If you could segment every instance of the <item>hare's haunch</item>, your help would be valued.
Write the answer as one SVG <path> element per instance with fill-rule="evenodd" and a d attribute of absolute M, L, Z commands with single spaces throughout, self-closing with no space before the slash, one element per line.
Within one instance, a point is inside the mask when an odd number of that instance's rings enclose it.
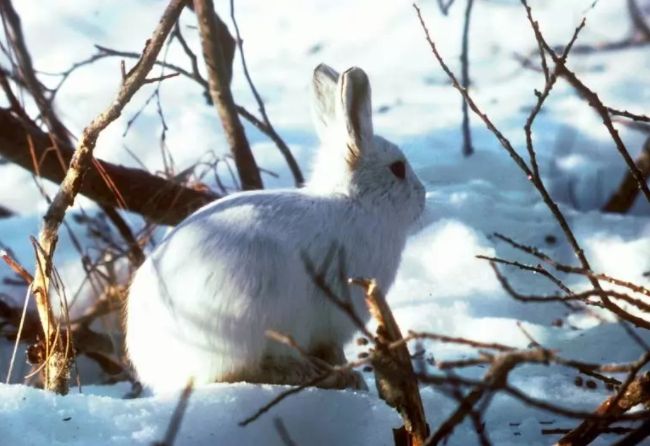
<path fill-rule="evenodd" d="M 385 291 L 393 282 L 410 225 L 418 218 L 424 208 L 424 188 L 397 146 L 373 133 L 370 86 L 365 72 L 353 67 L 339 76 L 332 68 L 319 64 L 313 75 L 315 122 L 322 142 L 309 183 L 303 189 L 237 192 L 197 211 L 173 230 L 138 270 L 131 284 L 127 310 L 127 350 L 141 382 L 158 392 L 183 387 L 191 377 L 196 384 L 220 381 L 242 381 L 299 385 L 312 378 L 317 371 L 289 348 L 264 337 L 267 329 L 289 334 L 310 353 L 333 364 L 345 361 L 341 346 L 355 333 L 349 317 L 324 297 L 305 267 L 305 258 L 318 268 L 335 246 L 339 247 L 347 277 L 373 277 Z M 368 318 L 360 291 L 348 289 L 338 269 L 330 266 L 325 276 L 330 287 L 339 294 L 350 293 L 356 313 Z M 322 384 L 331 387 L 355 386 L 360 383 L 342 378 Z"/>

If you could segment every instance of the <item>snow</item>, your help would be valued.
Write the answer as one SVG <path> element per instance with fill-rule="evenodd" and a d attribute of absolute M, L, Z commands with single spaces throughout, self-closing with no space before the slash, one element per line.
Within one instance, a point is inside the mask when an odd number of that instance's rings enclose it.
<path fill-rule="evenodd" d="M 522 347 L 530 343 L 516 323 L 520 322 L 537 341 L 569 358 L 609 362 L 636 360 L 641 350 L 617 323 L 602 323 L 588 314 L 569 315 L 562 304 L 523 304 L 506 297 L 487 262 L 475 258 L 478 254 L 533 261 L 492 236 L 495 231 L 539 248 L 560 261 L 572 263 L 575 258 L 545 205 L 490 132 L 472 115 L 475 154 L 467 160 L 460 153 L 460 99 L 431 55 L 410 3 L 399 0 L 345 2 L 280 0 L 272 2 L 235 1 L 249 68 L 275 126 L 305 171 L 311 163 L 317 139 L 310 122 L 308 87 L 312 68 L 322 61 L 340 69 L 353 65 L 364 67 L 372 82 L 376 131 L 401 145 L 427 189 L 427 209 L 409 242 L 389 300 L 402 329 L 421 330 Z M 563 82 L 559 82 L 536 123 L 534 137 L 542 174 L 596 270 L 648 286 L 650 265 L 650 205 L 639 198 L 629 215 L 606 215 L 598 211 L 626 170 L 598 116 Z M 214 384 L 194 391 L 176 444 L 282 444 L 272 420 L 280 416 L 296 444 L 392 444 L 391 428 L 400 426 L 399 416 L 379 399 L 367 372 L 370 392 L 307 390 L 284 401 L 245 429 L 236 424 L 285 389 L 247 384 Z M 0 385 L 1 444 L 101 445 L 148 444 L 162 438 L 179 395 L 171 394 L 124 399 L 128 384 L 84 385 L 83 392 L 61 397 L 18 384 Z M 471 92 L 477 102 L 524 154 L 523 123 L 543 82 L 541 74 L 523 70 L 512 55 L 535 51 L 534 38 L 518 0 L 476 2 L 471 30 Z M 164 2 L 142 0 L 117 8 L 114 1 L 16 2 L 37 69 L 54 73 L 93 53 L 93 43 L 138 52 L 159 18 Z M 164 81 L 160 93 L 169 130 L 166 141 L 179 172 L 210 152 L 223 156 L 226 146 L 214 109 L 205 104 L 199 86 L 179 78 Z M 650 63 L 646 47 L 614 53 L 570 56 L 570 66 L 613 107 L 646 113 L 650 97 L 647 75 Z M 148 85 L 132 101 L 123 115 L 98 140 L 97 157 L 137 167 L 127 147 L 154 172 L 163 169 L 158 140 L 162 127 L 152 102 L 124 137 L 125 125 L 153 91 Z M 26 267 L 34 261 L 29 235 L 35 235 L 46 205 L 28 173 L 3 164 L 0 202 L 21 215 L 0 221 L 0 239 Z M 65 123 L 77 134 L 114 96 L 119 78 L 119 59 L 112 58 L 77 70 L 58 94 L 57 107 Z M 550 444 L 558 437 L 541 435 L 541 428 L 574 427 L 575 421 L 529 408 L 506 396 L 496 396 L 485 416 L 486 426 L 493 444 Z M 595 391 L 574 385 L 575 371 L 558 367 L 526 366 L 514 371 L 509 382 L 535 397 L 555 400 L 574 409 L 591 410 L 609 394 L 600 383 Z M 550 42 L 564 44 L 592 1 L 536 0 L 530 4 Z M 433 36 L 451 67 L 457 72 L 464 3 L 456 4 L 444 18 L 431 0 L 419 2 Z M 629 27 L 624 0 L 610 0 L 591 9 L 579 43 L 609 41 L 625 36 Z M 246 130 L 259 164 L 280 177 L 263 176 L 267 187 L 292 186 L 294 182 L 275 146 L 248 124 Z M 71 295 L 82 286 L 83 270 L 67 231 L 62 232 L 55 260 Z M 430 426 L 437 426 L 457 405 L 434 388 L 423 386 L 422 394 Z M 542 295 L 556 291 L 547 280 L 504 267 L 515 289 Z M 468 357 L 473 351 L 459 346 L 423 342 L 428 355 L 438 360 Z M 253 112 L 257 109 L 241 72 L 237 54 L 233 91 L 237 100 Z M 476 444 L 476 438 L 469 421 L 458 427 L 449 445 Z M 635 157 L 645 135 L 619 125 L 622 138 Z M 182 15 L 183 32 L 191 45 L 199 48 L 192 13 Z M 1 291 L 22 304 L 24 289 L 2 284 Z M 92 293 L 86 286 L 72 312 L 80 315 Z M 182 50 L 171 46 L 167 59 L 187 66 Z M 93 240 L 70 219 L 72 230 L 86 247 Z M 562 277 L 573 290 L 585 286 L 580 276 Z M 14 383 L 29 370 L 19 359 L 13 374 Z M 0 370 L 7 370 L 10 351 L 0 347 Z M 486 368 L 471 367 L 462 374 L 479 379 Z M 351 342 L 345 351 L 352 359 L 363 349 Z M 79 198 L 76 206 L 93 213 L 92 202 Z M 52 86 L 58 78 L 43 76 L 45 82 Z M 14 276 L 7 268 L 0 268 L 2 277 Z M 610 444 L 613 437 L 603 436 L 599 444 Z M 219 3 L 221 17 L 228 18 L 228 11 Z M 129 216 L 129 221 L 140 226 L 140 218 Z M 558 318 L 566 322 L 560 327 L 552 325 Z"/>
<path fill-rule="evenodd" d="M 193 421 L 181 425 L 178 444 L 282 444 L 278 436 L 274 434 L 273 417 L 280 417 L 297 444 L 313 444 L 315 437 L 320 444 L 335 444 L 343 433 L 352 444 L 362 444 L 367 441 L 377 444 L 389 444 L 390 424 L 398 425 L 398 417 L 390 408 L 376 404 L 375 398 L 365 393 L 338 391 L 328 392 L 310 389 L 288 400 L 271 416 L 245 427 L 238 426 L 237 422 L 250 415 L 250 408 L 256 408 L 284 389 L 272 386 L 255 386 L 247 384 L 214 384 L 204 388 L 191 397 L 185 419 Z M 64 397 L 45 395 L 38 390 L 17 385 L 10 386 L 4 385 L 2 389 L 3 399 L 0 410 L 4 420 L 3 429 L 7 429 L 9 436 L 3 436 L 4 444 L 86 445 L 143 444 L 147 445 L 162 439 L 178 398 L 177 394 L 127 400 L 119 399 L 126 391 L 125 386 L 116 385 L 111 388 L 87 388 L 84 393 Z M 16 412 L 30 412 L 44 428 L 34 430 L 30 417 L 15 417 Z M 26 431 L 30 431 L 29 443 L 24 442 Z M 364 414 L 363 420 L 360 416 L 340 416 L 346 414 Z M 318 407 L 318 417 L 313 416 L 313 407 Z M 386 425 L 386 433 L 376 427 Z"/>

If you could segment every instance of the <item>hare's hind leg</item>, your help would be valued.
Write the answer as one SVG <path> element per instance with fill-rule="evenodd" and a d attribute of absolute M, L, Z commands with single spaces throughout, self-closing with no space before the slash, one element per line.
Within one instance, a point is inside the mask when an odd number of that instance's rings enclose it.
<path fill-rule="evenodd" d="M 265 355 L 262 359 L 259 364 L 254 367 L 243 369 L 224 378 L 225 382 L 234 382 L 243 381 L 251 383 L 286 385 L 302 385 L 314 379 L 321 373 L 315 365 L 303 358 L 289 355 Z"/>
<path fill-rule="evenodd" d="M 328 371 L 328 366 L 344 365 L 346 362 L 342 347 L 328 344 L 320 345 L 308 352 L 313 360 L 296 355 L 265 355 L 259 364 L 255 367 L 244 369 L 223 379 L 223 381 L 229 382 L 244 381 L 252 383 L 260 383 L 284 385 L 304 385 L 316 380 Z M 342 389 L 349 388 L 359 390 L 368 390 L 367 386 L 361 374 L 353 370 L 348 371 L 334 372 L 322 380 L 315 383 L 317 387 L 329 389 Z"/>

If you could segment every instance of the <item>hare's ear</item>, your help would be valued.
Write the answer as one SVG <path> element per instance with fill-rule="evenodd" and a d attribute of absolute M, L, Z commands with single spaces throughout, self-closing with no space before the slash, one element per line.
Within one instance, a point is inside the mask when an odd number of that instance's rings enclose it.
<path fill-rule="evenodd" d="M 318 133 L 322 140 L 326 140 L 326 134 L 330 132 L 334 127 L 336 119 L 336 109 L 335 102 L 337 85 L 339 74 L 333 69 L 325 64 L 320 64 L 314 70 L 312 83 L 313 87 L 313 112 L 314 122 Z"/>
<path fill-rule="evenodd" d="M 337 114 L 344 123 L 347 137 L 347 147 L 351 158 L 347 159 L 353 167 L 354 161 L 362 156 L 363 152 L 372 146 L 373 130 L 371 100 L 371 90 L 369 80 L 365 72 L 357 67 L 352 67 L 344 72 L 339 79 L 338 87 L 339 99 L 337 106 L 340 107 Z"/>

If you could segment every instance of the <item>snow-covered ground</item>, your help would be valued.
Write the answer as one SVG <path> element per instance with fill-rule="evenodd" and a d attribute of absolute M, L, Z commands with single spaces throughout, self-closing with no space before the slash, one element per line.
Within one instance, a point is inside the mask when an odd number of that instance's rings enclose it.
<path fill-rule="evenodd" d="M 474 257 L 477 253 L 531 261 L 489 236 L 496 231 L 546 251 L 557 259 L 571 264 L 574 257 L 547 208 L 492 135 L 472 116 L 475 155 L 465 160 L 460 153 L 460 99 L 431 55 L 410 2 L 399 0 L 361 0 L 353 2 L 325 0 L 236 1 L 249 68 L 277 129 L 306 171 L 318 143 L 310 122 L 308 89 L 312 67 L 323 61 L 341 70 L 355 64 L 368 71 L 373 89 L 376 130 L 401 145 L 427 189 L 427 210 L 406 250 L 396 282 L 388 296 L 401 327 L 525 347 L 529 342 L 516 324 L 520 320 L 537 341 L 567 357 L 600 362 L 636 360 L 641 350 L 619 326 L 582 315 L 567 315 L 564 305 L 519 304 L 505 294 L 487 263 Z M 650 206 L 641 197 L 627 216 L 609 215 L 598 211 L 626 170 L 598 116 L 561 80 L 535 124 L 535 141 L 542 173 L 596 270 L 647 285 L 650 268 Z M 246 384 L 216 384 L 194 391 L 177 444 L 282 444 L 272 420 L 280 416 L 296 444 L 392 444 L 391 429 L 401 424 L 398 415 L 377 398 L 368 373 L 371 392 L 307 390 L 285 401 L 250 426 L 242 428 L 237 423 L 284 389 Z M 179 395 L 171 394 L 124 400 L 127 385 L 84 386 L 83 393 L 60 397 L 20 385 L 0 385 L 0 444 L 90 445 L 147 444 L 162 437 Z M 129 2 L 69 0 L 65 2 L 15 1 L 38 70 L 57 73 L 94 52 L 93 43 L 127 51 L 139 51 L 158 19 L 165 2 L 149 0 Z M 541 74 L 522 69 L 512 53 L 529 54 L 536 46 L 519 0 L 476 1 L 470 34 L 472 95 L 523 155 L 523 123 L 535 99 L 532 89 L 544 86 Z M 214 109 L 204 104 L 201 87 L 178 77 L 162 82 L 161 99 L 169 129 L 166 140 L 179 172 L 209 151 L 224 154 L 227 148 Z M 650 58 L 647 47 L 611 53 L 571 56 L 570 65 L 612 107 L 648 113 Z M 113 162 L 137 166 L 127 147 L 153 171 L 163 169 L 158 143 L 161 125 L 152 103 L 124 138 L 126 124 L 152 91 L 150 85 L 137 94 L 122 117 L 101 135 L 95 155 Z M 0 221 L 0 242 L 11 248 L 22 263 L 30 266 L 33 252 L 27 235 L 36 233 L 45 205 L 29 174 L 7 164 L 1 167 L 0 203 L 20 212 L 18 217 Z M 64 122 L 77 134 L 112 99 L 119 79 L 119 59 L 105 59 L 75 72 L 58 95 L 57 108 Z M 557 437 L 540 434 L 543 428 L 570 428 L 576 421 L 528 408 L 508 397 L 497 396 L 485 415 L 486 428 L 494 444 L 551 444 Z M 560 402 L 571 408 L 591 410 L 608 394 L 601 384 L 594 390 L 574 386 L 575 370 L 528 365 L 513 373 L 510 382 L 533 396 Z M 537 0 L 530 3 L 545 35 L 556 45 L 566 42 L 592 0 Z M 441 16 L 433 0 L 419 2 L 432 34 L 451 67 L 457 71 L 464 1 L 453 6 L 448 17 Z M 591 10 L 579 43 L 610 41 L 626 36 L 629 28 L 624 0 L 608 0 Z M 264 176 L 267 187 L 292 186 L 292 179 L 273 143 L 252 127 L 246 128 L 259 164 L 280 177 Z M 55 259 L 69 291 L 77 289 L 84 275 L 78 255 L 64 232 Z M 436 427 L 453 409 L 456 403 L 432 388 L 422 389 L 429 424 Z M 531 293 L 555 291 L 541 278 L 505 269 L 517 289 Z M 457 346 L 425 343 L 427 354 L 439 359 L 466 357 L 471 352 Z M 252 111 L 256 108 L 237 61 L 233 88 L 236 99 Z M 465 445 L 477 443 L 470 422 L 459 427 L 448 444 Z M 639 151 L 645 135 L 619 125 L 622 137 L 634 156 Z M 194 48 L 199 48 L 191 13 L 182 14 L 183 31 Z M 188 66 L 181 50 L 173 44 L 166 59 Z M 2 348 L 0 375 L 3 379 L 10 355 Z M 462 372 L 479 378 L 486 368 L 474 367 Z M 570 277 L 567 285 L 580 290 L 581 281 Z M 225 2 L 217 2 L 221 16 L 228 18 Z M 80 198 L 77 205 L 92 210 L 90 201 Z M 18 361 L 13 380 L 26 370 Z M 23 300 L 11 286 L 1 290 Z M 360 347 L 349 345 L 348 354 L 353 358 Z M 612 442 L 604 435 L 601 444 Z"/>

